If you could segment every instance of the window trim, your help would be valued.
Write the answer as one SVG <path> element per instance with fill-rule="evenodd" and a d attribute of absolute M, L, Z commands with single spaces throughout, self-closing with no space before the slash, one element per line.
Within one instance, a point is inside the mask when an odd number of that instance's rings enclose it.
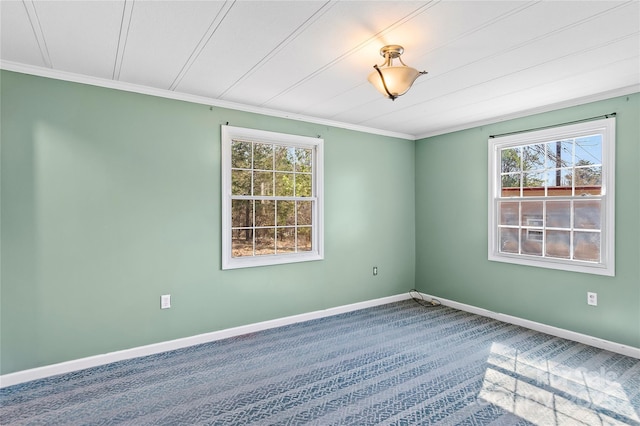
<path fill-rule="evenodd" d="M 319 137 L 302 136 L 226 125 L 221 125 L 221 204 L 222 270 L 293 263 L 320 260 L 324 259 L 324 229 L 323 150 L 324 140 Z M 312 187 L 313 208 L 312 215 L 312 250 L 308 252 L 293 253 L 240 257 L 233 258 L 232 254 L 231 173 L 232 139 L 245 139 L 255 142 L 309 148 L 313 150 Z"/>
<path fill-rule="evenodd" d="M 615 276 L 615 156 L 615 117 L 607 118 L 502 136 L 490 138 L 488 142 L 488 213 L 488 260 L 515 264 L 609 276 Z M 524 198 L 500 198 L 501 149 L 516 146 L 551 142 L 555 140 L 571 139 L 594 134 L 602 134 L 602 176 L 601 195 L 597 197 L 602 200 L 601 221 L 601 259 L 600 263 L 513 253 L 503 253 L 499 252 L 498 200 L 522 201 Z M 556 198 L 547 196 L 545 200 L 553 200 Z"/>

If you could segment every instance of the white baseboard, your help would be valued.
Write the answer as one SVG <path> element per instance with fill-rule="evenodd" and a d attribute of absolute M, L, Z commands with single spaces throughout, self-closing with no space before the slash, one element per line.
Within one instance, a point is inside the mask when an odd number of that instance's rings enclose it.
<path fill-rule="evenodd" d="M 640 359 L 640 348 L 633 347 L 564 329 L 532 321 L 509 315 L 495 312 L 458 302 L 422 293 L 421 294 L 427 300 L 436 299 L 443 305 L 456 309 L 491 318 L 504 322 L 520 326 L 547 334 L 563 338 L 624 355 L 635 358 Z"/>
<path fill-rule="evenodd" d="M 410 298 L 409 294 L 401 294 L 317 311 L 275 319 L 188 337 L 118 351 L 40 367 L 16 372 L 0 376 L 0 388 L 6 387 L 34 380 L 71 372 L 119 361 L 150 355 L 223 339 L 264 330 L 348 312 L 408 299 Z"/>
<path fill-rule="evenodd" d="M 12 373 L 0 376 L 0 388 L 6 387 L 34 380 L 71 372 L 119 361 L 150 355 L 264 330 L 334 315 L 408 299 L 411 296 L 407 293 L 301 314 L 276 319 L 183 338 L 89 357 Z M 427 294 L 421 293 L 428 300 L 432 298 L 440 301 L 445 306 L 528 328 L 537 331 L 640 359 L 640 348 L 633 347 L 524 319 L 491 311 L 473 306 Z"/>

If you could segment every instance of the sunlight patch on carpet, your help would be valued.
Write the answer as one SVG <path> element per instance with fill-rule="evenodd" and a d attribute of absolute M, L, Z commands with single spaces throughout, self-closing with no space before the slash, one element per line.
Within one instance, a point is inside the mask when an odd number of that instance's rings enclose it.
<path fill-rule="evenodd" d="M 590 371 L 584 367 L 571 368 L 546 359 L 536 359 L 520 353 L 518 349 L 499 343 L 493 343 L 491 349 L 482 388 L 478 396 L 480 400 L 497 406 L 535 424 L 544 425 L 578 424 L 591 425 L 626 425 L 635 422 L 640 423 L 640 419 L 623 387 L 617 380 L 617 374 L 602 367 L 596 371 Z M 618 420 L 607 413 L 626 418 L 627 422 Z"/>

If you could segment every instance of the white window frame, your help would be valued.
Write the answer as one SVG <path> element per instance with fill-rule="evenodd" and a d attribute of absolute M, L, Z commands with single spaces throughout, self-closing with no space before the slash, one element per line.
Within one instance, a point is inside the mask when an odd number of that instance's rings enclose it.
<path fill-rule="evenodd" d="M 222 244 L 222 270 L 320 260 L 324 258 L 323 170 L 323 150 L 324 140 L 320 138 L 287 134 L 260 130 L 221 125 L 221 166 Z M 239 257 L 232 257 L 232 181 L 231 176 L 232 140 L 240 139 L 256 142 L 311 149 L 313 153 L 312 164 L 312 197 L 305 197 L 304 201 L 313 201 L 312 218 L 312 250 L 303 252 Z M 281 197 L 270 197 L 277 200 Z"/>
<path fill-rule="evenodd" d="M 614 218 L 615 202 L 614 196 L 615 158 L 615 118 L 612 117 L 544 129 L 490 138 L 488 144 L 489 206 L 488 243 L 488 260 L 493 261 L 609 276 L 615 276 L 615 222 Z M 554 196 L 536 197 L 501 197 L 501 150 L 505 148 L 570 139 L 595 134 L 602 134 L 602 177 L 601 196 L 586 196 L 587 199 L 602 199 L 600 242 L 600 262 L 590 262 L 572 259 L 562 259 L 554 257 L 545 257 L 543 248 L 542 256 L 500 252 L 498 201 L 545 200 L 555 200 L 559 198 Z M 578 199 L 575 193 L 571 199 Z"/>

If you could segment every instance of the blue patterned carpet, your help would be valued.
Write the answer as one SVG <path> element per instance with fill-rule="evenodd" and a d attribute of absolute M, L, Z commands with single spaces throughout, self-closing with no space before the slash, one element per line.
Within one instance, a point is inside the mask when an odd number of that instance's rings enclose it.
<path fill-rule="evenodd" d="M 627 357 L 442 306 L 426 308 L 408 300 L 159 354 L 120 362 L 0 389 L 0 425 L 248 425 L 434 425 L 607 425 L 611 424 L 640 425 L 640 360 Z"/>

